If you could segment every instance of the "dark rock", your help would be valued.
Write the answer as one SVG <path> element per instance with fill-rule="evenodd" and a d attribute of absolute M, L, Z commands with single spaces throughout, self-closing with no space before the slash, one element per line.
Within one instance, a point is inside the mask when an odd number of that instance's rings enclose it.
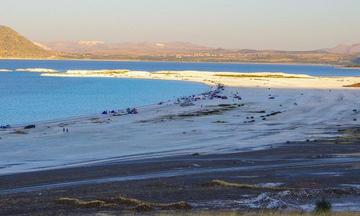
<path fill-rule="evenodd" d="M 9 125 L 3 125 L 5 126 L 0 126 L 0 129 L 8 129 L 12 127 Z"/>
<path fill-rule="evenodd" d="M 138 114 L 138 112 L 136 108 L 132 108 L 131 110 L 131 108 L 127 108 L 126 111 L 128 114 Z"/>
<path fill-rule="evenodd" d="M 35 125 L 28 125 L 23 128 L 25 129 L 32 129 L 36 127 Z"/>
<path fill-rule="evenodd" d="M 277 112 L 273 112 L 267 115 L 269 116 L 273 116 L 283 113 L 279 111 Z"/>

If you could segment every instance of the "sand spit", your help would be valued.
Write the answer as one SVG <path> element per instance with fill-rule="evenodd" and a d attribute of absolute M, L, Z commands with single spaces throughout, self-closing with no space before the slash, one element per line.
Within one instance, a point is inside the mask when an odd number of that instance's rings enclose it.
<path fill-rule="evenodd" d="M 169 80 L 201 82 L 210 85 L 215 85 L 219 83 L 223 84 L 227 86 L 238 87 L 261 88 L 282 88 L 297 89 L 301 88 L 316 89 L 335 89 L 346 88 L 343 86 L 350 86 L 355 83 L 360 83 L 360 77 L 317 77 L 298 74 L 274 73 L 265 72 L 261 73 L 245 73 L 223 72 L 186 71 L 163 71 L 151 72 L 141 71 L 119 70 L 70 70 L 64 73 L 59 73 L 55 74 L 51 73 L 45 73 L 41 76 L 66 77 L 102 77 L 121 78 L 144 79 Z"/>
<path fill-rule="evenodd" d="M 18 68 L 20 69 L 16 69 L 15 71 L 20 72 L 29 72 L 44 73 L 54 73 L 58 72 L 57 70 L 45 68 Z"/>

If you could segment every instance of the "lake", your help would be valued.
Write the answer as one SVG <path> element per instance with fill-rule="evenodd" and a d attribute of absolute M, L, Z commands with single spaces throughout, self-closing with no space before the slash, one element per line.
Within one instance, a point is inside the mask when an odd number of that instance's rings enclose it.
<path fill-rule="evenodd" d="M 141 80 L 101 78 L 67 78 L 41 77 L 39 73 L 13 72 L 18 68 L 46 68 L 60 71 L 73 70 L 122 69 L 147 71 L 172 70 L 180 71 L 184 70 L 238 72 L 282 72 L 296 74 L 305 74 L 319 76 L 360 76 L 360 69 L 346 69 L 329 66 L 303 65 L 261 64 L 234 64 L 212 63 L 188 63 L 166 62 L 140 62 L 118 61 L 88 61 L 46 60 L 0 60 L 0 69 L 7 69 L 12 72 L 0 72 L 0 125 L 11 125 L 24 124 L 98 113 L 104 110 L 119 109 L 136 106 L 141 106 L 192 94 L 200 93 L 210 88 L 203 84 L 173 81 Z"/>

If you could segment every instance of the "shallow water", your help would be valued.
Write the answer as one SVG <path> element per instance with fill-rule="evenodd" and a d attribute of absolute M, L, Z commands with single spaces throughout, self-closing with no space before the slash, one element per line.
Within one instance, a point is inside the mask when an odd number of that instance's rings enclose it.
<path fill-rule="evenodd" d="M 89 114 L 99 113 L 104 110 L 121 109 L 134 106 L 140 106 L 148 104 L 152 104 L 177 97 L 190 95 L 196 93 L 200 93 L 210 88 L 204 84 L 173 81 L 145 80 L 114 79 L 102 78 L 64 78 L 42 77 L 37 73 L 24 73 L 12 72 L 10 73 L 0 73 L 0 102 L 1 106 L 0 115 L 0 125 L 10 124 L 10 125 L 30 123 L 41 121 L 51 120 Z"/>
<path fill-rule="evenodd" d="M 148 62 L 126 61 L 78 61 L 56 60 L 0 60 L 0 69 L 6 69 L 15 70 L 21 68 L 44 68 L 55 69 L 60 71 L 64 71 L 72 69 L 75 70 L 80 70 L 117 69 L 140 70 L 152 72 L 162 70 L 176 70 L 180 71 L 185 70 L 205 71 L 224 72 L 282 72 L 296 74 L 304 74 L 316 76 L 360 76 L 360 69 L 339 68 L 334 66 L 322 65 L 302 65 L 280 64 L 252 64 L 220 63 L 192 63 L 170 62 Z"/>

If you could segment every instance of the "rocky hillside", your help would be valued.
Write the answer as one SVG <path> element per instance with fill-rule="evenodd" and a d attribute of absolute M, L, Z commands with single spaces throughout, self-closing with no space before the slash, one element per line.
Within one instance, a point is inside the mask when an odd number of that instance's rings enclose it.
<path fill-rule="evenodd" d="M 0 26 L 0 58 L 49 58 L 53 57 L 53 53 L 42 48 L 34 44 L 34 43 L 22 36 L 11 28 L 4 26 Z"/>
<path fill-rule="evenodd" d="M 348 45 L 339 45 L 335 47 L 326 49 L 323 50 L 330 53 L 334 53 L 348 55 L 360 54 L 360 43 L 356 44 Z"/>

